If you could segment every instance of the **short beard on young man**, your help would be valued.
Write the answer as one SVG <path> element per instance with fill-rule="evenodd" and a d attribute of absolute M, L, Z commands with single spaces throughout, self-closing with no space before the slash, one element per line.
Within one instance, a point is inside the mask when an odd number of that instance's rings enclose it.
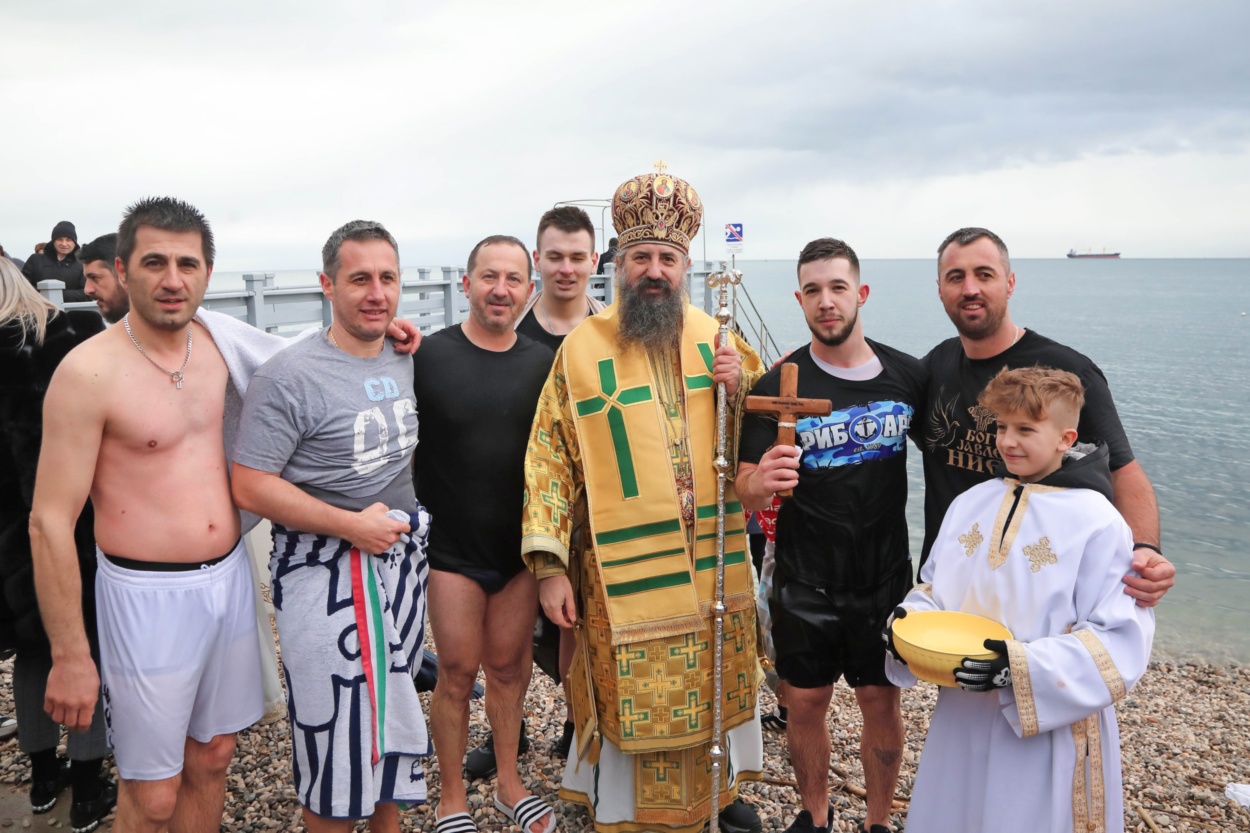
<path fill-rule="evenodd" d="M 686 294 L 684 290 L 675 289 L 666 280 L 643 277 L 631 286 L 622 281 L 619 286 L 619 340 L 623 346 L 638 345 L 649 351 L 662 350 L 676 350 L 680 343 L 686 304 Z M 648 296 L 645 291 L 652 288 L 661 288 L 664 294 Z"/>

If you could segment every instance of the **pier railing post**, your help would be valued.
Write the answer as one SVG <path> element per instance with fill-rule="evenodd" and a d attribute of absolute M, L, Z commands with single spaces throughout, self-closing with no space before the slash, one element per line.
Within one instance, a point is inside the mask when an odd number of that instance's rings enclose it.
<path fill-rule="evenodd" d="M 38 283 L 38 289 L 43 296 L 59 308 L 64 309 L 64 294 L 65 282 L 55 279 L 46 279 Z"/>
<path fill-rule="evenodd" d="M 272 278 L 272 275 L 245 273 L 243 277 L 245 288 L 248 294 L 246 299 L 247 323 L 263 331 L 267 331 L 265 324 L 265 303 L 264 299 L 265 293 L 266 277 Z"/>
<path fill-rule="evenodd" d="M 609 305 L 613 303 L 616 266 L 614 262 L 605 263 L 604 270 L 605 283 L 604 288 L 604 302 Z"/>
<path fill-rule="evenodd" d="M 454 267 L 442 267 L 443 279 L 445 283 L 444 296 L 444 327 L 453 326 L 456 322 L 456 309 L 458 278 L 458 269 Z"/>

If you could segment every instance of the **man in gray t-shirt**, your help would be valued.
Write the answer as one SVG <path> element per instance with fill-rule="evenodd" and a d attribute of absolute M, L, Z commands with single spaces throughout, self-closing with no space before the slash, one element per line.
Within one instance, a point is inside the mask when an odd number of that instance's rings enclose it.
<path fill-rule="evenodd" d="M 325 332 L 294 344 L 263 365 L 249 384 L 233 459 L 233 492 L 238 505 L 274 521 L 274 549 L 270 563 L 273 597 L 288 689 L 296 788 L 308 829 L 349 831 L 355 819 L 370 818 L 370 829 L 398 829 L 398 803 L 422 803 L 426 796 L 420 759 L 431 750 L 412 674 L 423 643 L 428 569 L 425 551 L 430 516 L 415 500 L 411 470 L 417 423 L 412 361 L 387 347 L 384 334 L 399 305 L 400 273 L 396 242 L 380 224 L 356 220 L 335 231 L 323 249 L 322 289 L 334 309 L 333 323 Z"/>
<path fill-rule="evenodd" d="M 359 511 L 379 502 L 389 507 L 408 509 L 415 498 L 410 464 L 417 439 L 417 415 L 411 358 L 383 348 L 381 355 L 364 359 L 341 351 L 324 336 L 303 339 L 278 354 L 259 369 L 249 387 L 242 415 L 242 431 L 233 454 L 235 463 L 268 472 L 275 472 L 307 493 L 341 509 Z"/>

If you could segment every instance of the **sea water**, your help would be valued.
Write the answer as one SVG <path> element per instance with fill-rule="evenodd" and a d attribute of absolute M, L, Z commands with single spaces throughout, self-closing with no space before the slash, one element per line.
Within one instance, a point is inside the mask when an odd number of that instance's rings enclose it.
<path fill-rule="evenodd" d="M 1152 481 L 1159 500 L 1165 553 L 1178 569 L 1177 584 L 1157 609 L 1156 657 L 1250 662 L 1250 367 L 1250 309 L 1250 259 L 1094 260 L 1039 259 L 1013 261 L 1018 283 L 1010 304 L 1014 321 L 1090 356 L 1105 373 L 1135 454 Z M 955 332 L 937 297 L 935 260 L 865 260 L 861 265 L 862 280 L 870 286 L 870 297 L 861 311 L 867 336 L 919 356 Z M 753 299 L 783 349 L 798 347 L 810 338 L 794 293 L 797 283 L 794 261 L 742 261 L 737 264 Z M 923 535 L 923 476 L 914 446 L 908 456 L 910 487 L 908 514 L 913 555 L 917 559 Z M 275 272 L 279 287 L 315 285 L 315 267 Z M 214 274 L 212 289 L 242 289 L 242 273 Z"/>

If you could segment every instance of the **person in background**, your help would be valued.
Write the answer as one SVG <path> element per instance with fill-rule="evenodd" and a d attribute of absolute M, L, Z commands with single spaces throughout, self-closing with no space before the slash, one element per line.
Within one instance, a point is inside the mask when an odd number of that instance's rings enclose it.
<path fill-rule="evenodd" d="M 44 398 L 54 370 L 70 350 L 104 328 L 99 316 L 91 310 L 60 311 L 41 296 L 6 258 L 0 261 L 0 542 L 0 648 L 16 650 L 13 687 L 19 722 L 7 728 L 17 730 L 19 749 L 31 758 L 32 778 L 30 793 L 32 812 L 42 814 L 52 810 L 67 782 L 72 785 L 71 827 L 80 833 L 94 829 L 116 804 L 117 784 L 101 778 L 101 761 L 109 753 L 101 705 L 98 700 L 86 731 L 69 731 L 67 742 L 68 762 L 56 755 L 62 727 L 43 711 L 46 684 L 52 664 L 50 648 L 35 597 L 31 546 L 28 529 L 41 441 Z M 73 542 L 83 589 L 81 605 L 92 656 L 98 658 L 94 585 L 96 569 L 92 507 L 88 501 L 73 527 Z"/>
<path fill-rule="evenodd" d="M 44 248 L 41 253 L 28 259 L 22 272 L 36 289 L 41 281 L 52 279 L 59 280 L 65 284 L 64 301 L 70 303 L 90 300 L 83 290 L 83 266 L 74 255 L 78 248 L 77 235 L 74 224 L 68 221 L 61 221 L 54 226 L 49 246 Z"/>
<path fill-rule="evenodd" d="M 24 268 L 25 260 L 19 258 L 9 252 L 0 244 L 0 256 L 6 257 L 16 265 L 20 269 Z"/>
<path fill-rule="evenodd" d="M 608 247 L 599 258 L 596 274 L 605 274 L 606 265 L 615 261 L 618 252 L 619 238 L 613 237 L 608 240 Z"/>
<path fill-rule="evenodd" d="M 83 267 L 85 294 L 95 302 L 105 320 L 112 325 L 120 321 L 130 310 L 129 296 L 125 287 L 118 278 L 115 261 L 117 233 L 110 233 L 96 238 L 78 251 L 77 256 Z"/>

